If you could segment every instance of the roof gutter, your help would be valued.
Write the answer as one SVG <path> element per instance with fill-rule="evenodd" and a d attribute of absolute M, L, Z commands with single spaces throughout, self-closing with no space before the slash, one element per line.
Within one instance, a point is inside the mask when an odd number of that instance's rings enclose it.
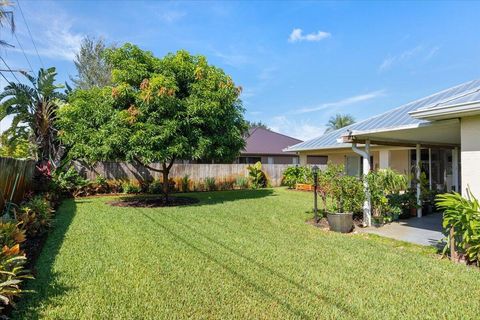
<path fill-rule="evenodd" d="M 422 109 L 409 112 L 410 116 L 416 119 L 429 120 L 439 120 L 456 118 L 476 115 L 480 114 L 480 101 L 471 102 L 458 104 L 456 104 L 426 109 Z"/>

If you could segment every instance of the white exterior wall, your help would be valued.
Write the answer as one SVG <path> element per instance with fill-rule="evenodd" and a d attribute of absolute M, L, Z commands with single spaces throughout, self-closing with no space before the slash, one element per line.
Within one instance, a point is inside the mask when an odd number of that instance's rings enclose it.
<path fill-rule="evenodd" d="M 374 148 L 370 153 L 373 158 L 373 169 L 386 168 L 392 168 L 400 173 L 407 174 L 409 167 L 409 154 L 407 149 Z M 300 164 L 302 165 L 306 165 L 307 155 L 320 155 L 328 157 L 328 161 L 337 164 L 346 164 L 346 156 L 359 156 L 350 148 L 345 148 L 343 149 L 317 150 L 299 152 Z M 384 152 L 383 156 L 388 155 L 388 165 L 383 167 L 381 162 L 384 161 L 383 165 L 387 164 L 382 157 L 381 152 Z"/>
<path fill-rule="evenodd" d="M 473 117 L 461 118 L 461 174 L 462 194 L 466 196 L 466 189 L 468 186 L 476 198 L 480 199 L 480 116 Z"/>

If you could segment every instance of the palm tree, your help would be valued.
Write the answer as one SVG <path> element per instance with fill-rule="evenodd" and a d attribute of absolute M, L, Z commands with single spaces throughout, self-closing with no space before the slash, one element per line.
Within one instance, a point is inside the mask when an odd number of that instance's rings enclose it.
<path fill-rule="evenodd" d="M 14 20 L 13 11 L 8 9 L 8 7 L 13 6 L 11 5 L 13 4 L 6 0 L 0 0 L 0 28 L 7 27 L 9 28 L 12 33 L 15 32 L 15 25 Z M 4 46 L 13 47 L 12 45 L 3 40 L 0 40 L 0 46 Z"/>
<path fill-rule="evenodd" d="M 327 124 L 327 128 L 325 131 L 325 133 L 329 132 L 345 127 L 354 123 L 355 123 L 355 120 L 353 116 L 348 114 L 335 114 L 337 115 L 331 117 L 328 122 Z"/>
<path fill-rule="evenodd" d="M 25 137 L 25 128 L 28 128 L 28 133 L 30 141 L 37 149 L 36 155 L 37 161 L 47 161 L 56 159 L 59 151 L 59 144 L 57 138 L 57 130 L 55 127 L 56 114 L 58 109 L 66 99 L 65 94 L 57 91 L 64 86 L 54 84 L 57 73 L 53 67 L 48 69 L 40 69 L 36 78 L 24 72 L 23 74 L 31 84 L 18 83 L 10 82 L 0 94 L 0 121 L 4 118 L 9 115 L 13 116 L 12 124 L 10 129 L 18 138 Z"/>

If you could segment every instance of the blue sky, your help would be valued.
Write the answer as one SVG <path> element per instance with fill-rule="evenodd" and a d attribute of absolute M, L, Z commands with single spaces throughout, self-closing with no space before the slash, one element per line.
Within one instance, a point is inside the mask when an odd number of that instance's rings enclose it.
<path fill-rule="evenodd" d="M 75 74 L 72 58 L 83 35 L 102 36 L 110 43 L 132 42 L 160 56 L 184 48 L 192 53 L 205 55 L 211 63 L 224 69 L 243 90 L 242 98 L 248 119 L 267 123 L 274 130 L 303 139 L 322 135 L 328 118 L 337 113 L 349 113 L 360 120 L 410 101 L 463 82 L 480 77 L 480 3 L 466 2 L 336 2 L 212 2 L 64 1 L 51 2 L 19 0 L 44 65 L 58 67 L 60 82 Z M 41 66 L 18 9 L 14 7 L 17 24 L 17 35 L 33 68 Z M 2 30 L 0 37 L 16 45 L 16 49 L 3 49 L 2 54 L 12 68 L 30 68 L 14 37 Z"/>

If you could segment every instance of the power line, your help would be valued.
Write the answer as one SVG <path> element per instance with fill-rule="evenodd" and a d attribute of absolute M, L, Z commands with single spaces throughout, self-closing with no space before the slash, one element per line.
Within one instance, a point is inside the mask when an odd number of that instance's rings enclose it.
<path fill-rule="evenodd" d="M 2 72 L 1 72 L 0 71 L 0 75 L 4 78 L 8 85 L 10 82 L 5 76 Z"/>
<path fill-rule="evenodd" d="M 18 82 L 20 83 L 20 81 L 16 76 L 15 74 L 3 58 L 3 57 L 0 56 L 0 58 L 6 66 L 9 71 L 14 77 L 17 81 Z"/>
<path fill-rule="evenodd" d="M 13 34 L 23 54 L 30 68 L 30 70 L 33 70 L 33 68 L 26 54 L 24 49 L 23 48 L 23 47 L 20 42 L 15 32 Z M 7 20 L 9 24 L 11 24 L 10 21 Z"/>
<path fill-rule="evenodd" d="M 22 17 L 24 21 L 28 31 L 30 38 L 32 42 L 37 55 L 41 64 L 43 68 L 45 68 L 42 60 L 40 56 L 35 42 L 28 24 L 21 7 L 20 2 L 21 1 L 17 0 L 18 7 L 20 11 Z"/>

